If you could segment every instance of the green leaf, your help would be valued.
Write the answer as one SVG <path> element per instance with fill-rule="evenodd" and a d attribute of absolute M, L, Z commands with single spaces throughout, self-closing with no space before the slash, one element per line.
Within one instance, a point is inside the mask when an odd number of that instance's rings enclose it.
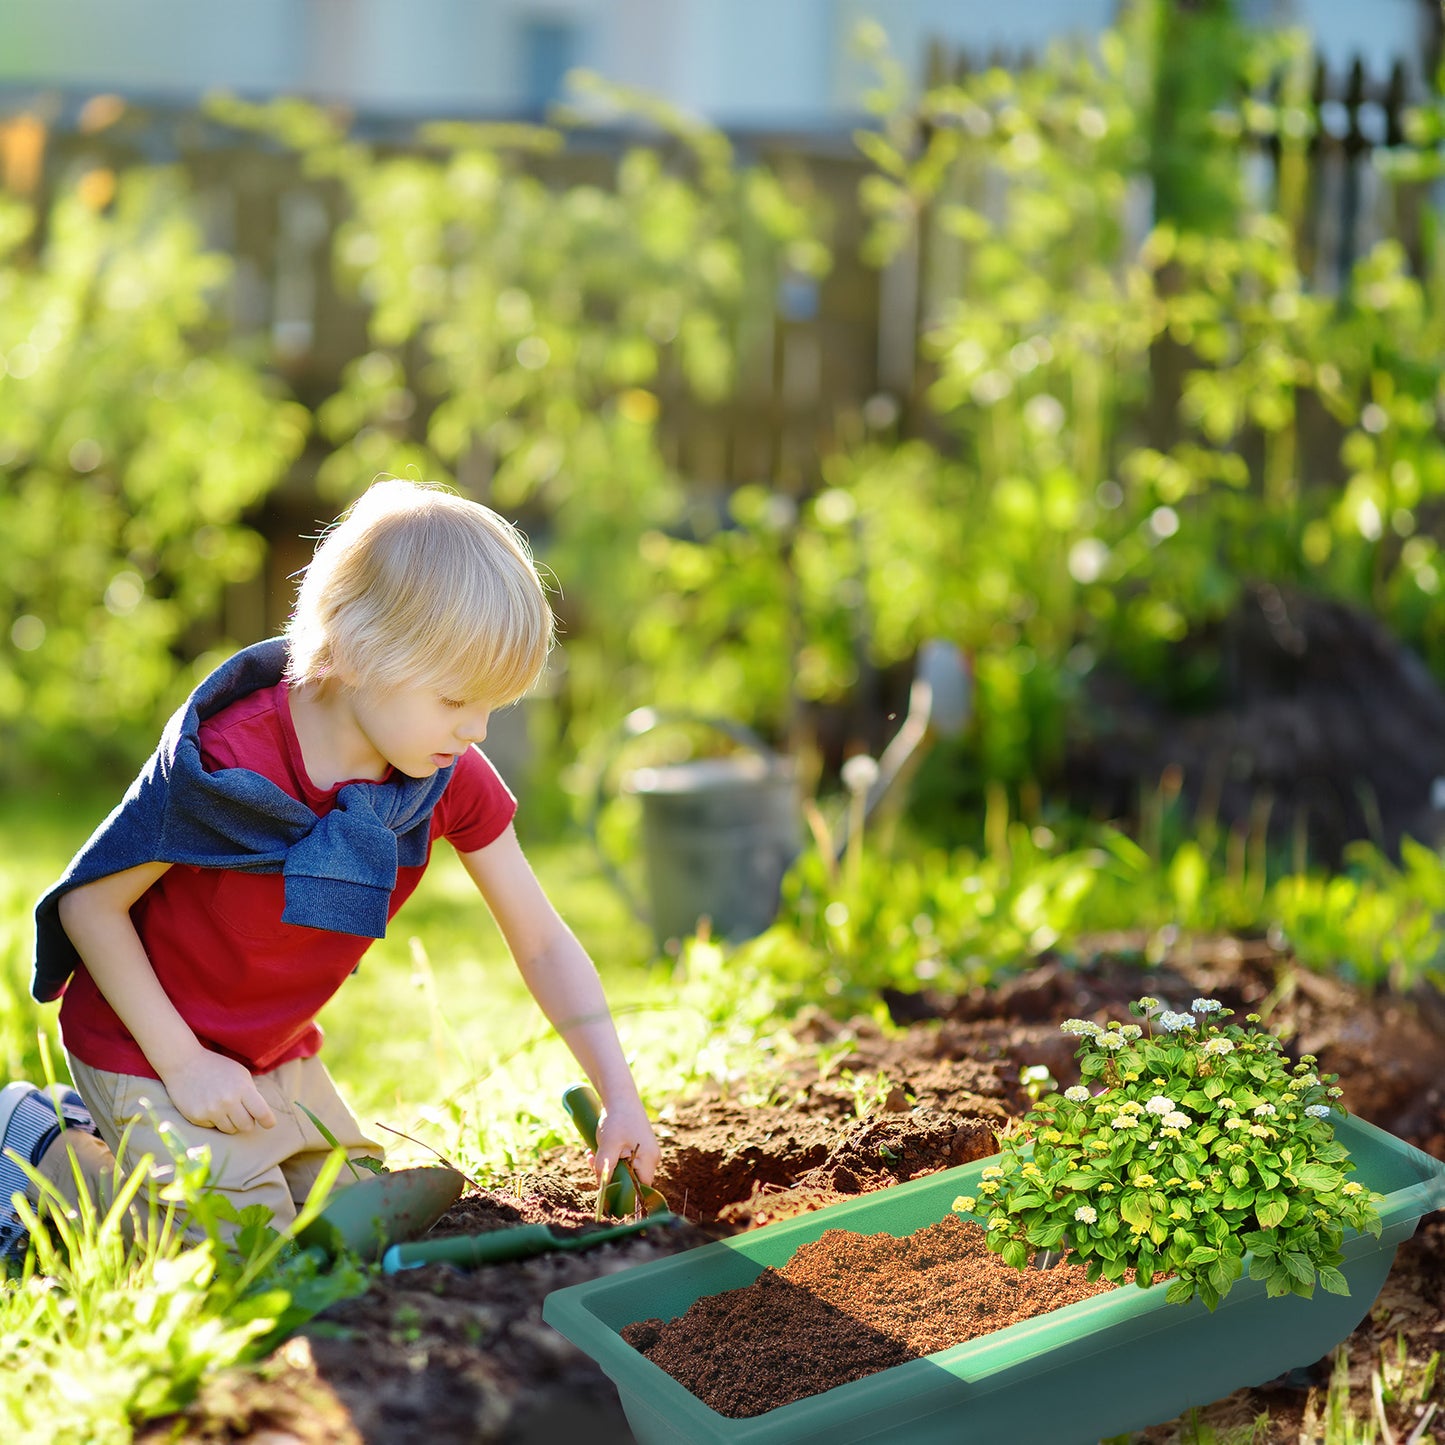
<path fill-rule="evenodd" d="M 1295 1172 L 1298 1184 L 1305 1188 L 1321 1192 L 1327 1192 L 1338 1188 L 1343 1182 L 1342 1174 L 1326 1165 L 1317 1163 L 1308 1163 L 1298 1168 Z"/>
<path fill-rule="evenodd" d="M 1166 1293 L 1166 1302 L 1173 1304 L 1183 1304 L 1192 1299 L 1195 1293 L 1195 1287 L 1192 1281 L 1181 1278 L 1177 1278 L 1170 1283 Z"/>
<path fill-rule="evenodd" d="M 1014 1269 L 1023 1270 L 1028 1266 L 1029 1251 L 1027 1246 L 1022 1240 L 1008 1240 L 1000 1252 L 1005 1263 Z"/>
<path fill-rule="evenodd" d="M 1221 1297 L 1227 1293 L 1242 1272 L 1242 1261 L 1237 1257 L 1217 1260 L 1207 1271 L 1207 1277 L 1213 1287 Z"/>
<path fill-rule="evenodd" d="M 1267 1229 L 1273 1228 L 1283 1221 L 1289 1210 L 1289 1200 L 1279 1194 L 1264 1194 L 1255 1199 L 1255 1216 L 1262 1228 Z"/>
<path fill-rule="evenodd" d="M 1037 1191 L 1025 1190 L 1007 1197 L 1006 1204 L 1009 1213 L 1015 1214 L 1027 1209 L 1035 1208 L 1047 1202 L 1046 1197 Z"/>
<path fill-rule="evenodd" d="M 1331 1266 L 1320 1266 L 1317 1271 L 1317 1278 L 1321 1287 L 1329 1293 L 1348 1296 L 1350 1292 L 1346 1276 L 1339 1270 Z"/>
<path fill-rule="evenodd" d="M 1137 1190 L 1126 1191 L 1120 1200 L 1120 1215 L 1129 1224 L 1139 1229 L 1147 1229 L 1153 1221 L 1154 1216 L 1145 1193 Z"/>
<path fill-rule="evenodd" d="M 1067 1231 L 1067 1222 L 1062 1220 L 1040 1222 L 1028 1228 L 1025 1237 L 1028 1243 L 1040 1248 L 1049 1249 L 1055 1248 L 1063 1239 Z"/>
<path fill-rule="evenodd" d="M 1284 1253 L 1281 1258 L 1286 1271 L 1293 1279 L 1313 1286 L 1315 1271 L 1307 1257 L 1294 1249 Z"/>

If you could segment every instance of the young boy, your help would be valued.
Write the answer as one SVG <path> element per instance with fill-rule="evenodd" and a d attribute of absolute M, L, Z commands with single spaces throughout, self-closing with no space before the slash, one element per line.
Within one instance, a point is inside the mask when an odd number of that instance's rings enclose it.
<path fill-rule="evenodd" d="M 104 1142 L 134 1159 L 151 1152 L 163 1168 L 171 1156 L 156 1128 L 170 1130 L 183 1147 L 210 1146 L 213 1178 L 238 1206 L 264 1204 L 279 1227 L 293 1218 L 331 1148 L 307 1110 L 355 1157 L 382 1155 L 342 1101 L 318 1056 L 323 1034 L 315 1019 L 420 880 L 436 838 L 450 841 L 496 919 L 528 988 L 597 1088 L 604 1106 L 594 1163 L 600 1181 L 625 1157 L 650 1182 L 659 1153 L 591 961 L 549 902 L 522 853 L 512 825 L 516 801 L 480 749 L 492 710 L 517 700 L 537 681 L 553 639 L 553 615 L 522 537 L 493 511 L 439 488 L 394 480 L 374 484 L 320 540 L 283 637 L 245 649 L 205 680 L 167 726 L 159 748 L 121 802 L 38 905 L 34 997 L 45 1002 L 61 996 L 60 1025 L 75 1084 Z"/>

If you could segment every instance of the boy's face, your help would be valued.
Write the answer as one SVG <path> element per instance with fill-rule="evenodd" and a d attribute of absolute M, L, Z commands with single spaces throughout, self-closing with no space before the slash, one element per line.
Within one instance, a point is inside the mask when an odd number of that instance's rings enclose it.
<path fill-rule="evenodd" d="M 381 759 L 409 777 L 426 778 L 450 764 L 470 745 L 485 740 L 490 712 L 489 704 L 447 696 L 428 683 L 381 691 L 363 689 L 351 694 L 351 711 L 357 727 Z"/>

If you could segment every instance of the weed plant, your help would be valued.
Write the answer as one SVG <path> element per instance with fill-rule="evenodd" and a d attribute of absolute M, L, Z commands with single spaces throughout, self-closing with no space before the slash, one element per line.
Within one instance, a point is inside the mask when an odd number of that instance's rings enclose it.
<path fill-rule="evenodd" d="M 1160 796 L 1145 810 L 1157 820 L 1137 839 L 1116 828 L 1061 816 L 1033 822 L 1012 813 L 1004 789 L 993 787 L 978 847 L 941 848 L 900 834 L 885 848 L 856 828 L 841 848 L 831 828 L 815 813 L 812 840 L 785 880 L 779 918 L 767 932 L 730 950 L 704 938 L 687 941 L 679 957 L 685 997 L 709 1019 L 764 1020 L 812 1004 L 837 1014 L 863 1011 L 884 1018 L 881 991 L 959 993 L 993 983 L 1048 956 L 1070 960 L 1093 939 L 1109 938 L 1144 963 L 1160 961 L 1172 943 L 1187 935 L 1265 937 L 1304 968 L 1341 975 L 1366 991 L 1445 983 L 1445 858 L 1407 838 L 1397 864 L 1368 842 L 1350 846 L 1345 872 L 1330 874 L 1269 851 L 1263 832 L 1222 834 L 1204 825 L 1190 834 L 1171 799 Z"/>
<path fill-rule="evenodd" d="M 258 1360 L 326 1305 L 364 1291 L 369 1272 L 347 1256 L 333 1262 L 296 1244 L 296 1236 L 318 1215 L 345 1159 L 340 1150 L 328 1160 L 298 1218 L 281 1233 L 270 1227 L 269 1212 L 254 1205 L 241 1212 L 209 1186 L 209 1153 L 174 1151 L 174 1178 L 160 1188 L 148 1187 L 149 1155 L 127 1175 L 117 1167 L 102 1204 L 80 1185 L 78 1207 L 69 1207 L 58 1191 L 33 1170 L 26 1170 L 41 1192 L 41 1209 L 19 1206 L 32 1234 L 23 1267 L 0 1282 L 0 1409 L 7 1445 L 108 1445 L 131 1440 L 136 1423 L 178 1412 L 191 1401 L 202 1380 L 223 1369 Z"/>

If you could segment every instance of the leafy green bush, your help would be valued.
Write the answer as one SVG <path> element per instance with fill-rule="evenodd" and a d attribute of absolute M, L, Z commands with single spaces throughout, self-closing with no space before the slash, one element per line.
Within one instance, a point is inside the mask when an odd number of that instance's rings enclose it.
<path fill-rule="evenodd" d="M 1280 879 L 1270 891 L 1271 910 L 1283 939 L 1303 963 L 1320 970 L 1337 971 L 1364 988 L 1391 988 L 1404 993 L 1423 980 L 1437 988 L 1445 986 L 1445 860 L 1436 852 L 1405 837 L 1398 866 L 1367 844 L 1354 844 L 1347 851 L 1345 871 L 1333 876 L 1295 874 Z"/>
<path fill-rule="evenodd" d="M 978 1197 L 961 1196 L 954 1208 L 987 1217 L 988 1247 L 1016 1268 L 1027 1268 L 1031 1251 L 1068 1249 L 1085 1265 L 1089 1279 L 1121 1280 L 1131 1269 L 1140 1288 L 1169 1275 L 1168 1300 L 1179 1304 L 1198 1296 L 1212 1310 L 1244 1273 L 1265 1281 L 1268 1295 L 1312 1295 L 1316 1282 L 1331 1293 L 1348 1294 L 1340 1248 L 1345 1227 L 1380 1235 L 1377 1196 L 1346 1177 L 1354 1166 L 1328 1123 L 1341 1093 L 1334 1075 L 1319 1075 L 1309 1055 L 1290 1068 L 1273 1034 L 1221 1022 L 1231 1014 L 1213 999 L 1195 999 L 1189 1013 L 1176 1013 L 1145 997 L 1129 1010 L 1141 1023 L 1103 1025 L 1072 1019 L 1063 1031 L 1079 1036 L 1080 1085 L 1047 1095 L 1024 1118 L 1029 1151 L 1019 1139 L 1005 1140 L 1000 1163 L 984 1171 Z"/>
<path fill-rule="evenodd" d="M 550 127 L 438 124 L 423 129 L 424 150 L 389 156 L 348 138 L 316 109 L 287 101 L 264 107 L 217 100 L 213 113 L 231 124 L 268 133 L 300 151 L 309 170 L 340 182 L 349 211 L 335 239 L 334 264 L 341 281 L 367 304 L 371 349 L 346 368 L 341 389 L 319 407 L 319 426 L 334 448 L 319 472 L 327 495 L 348 499 L 381 470 L 456 482 L 529 526 L 539 556 L 559 577 L 569 711 L 585 732 L 659 699 L 685 676 L 693 706 L 710 705 L 705 648 L 679 631 L 676 572 L 687 561 L 666 556 L 668 538 L 717 526 L 712 501 L 667 463 L 657 436 L 661 407 L 719 403 L 731 389 L 740 351 L 764 344 L 778 285 L 786 278 L 823 275 L 830 261 L 805 184 L 765 165 L 740 163 L 725 135 L 645 96 L 583 79 L 589 125 L 606 116 L 618 124 L 622 144 L 587 138 L 573 117 Z M 733 675 L 785 666 L 775 632 L 746 627 L 747 637 L 725 660 Z M 716 602 L 736 622 L 736 592 L 724 588 Z"/>
<path fill-rule="evenodd" d="M 1262 576 L 1325 592 L 1378 616 L 1444 673 L 1440 545 L 1431 521 L 1445 486 L 1436 415 L 1445 353 L 1435 251 L 1417 277 L 1400 242 L 1387 240 L 1359 260 L 1342 297 L 1313 289 L 1302 221 L 1302 172 L 1316 119 L 1308 106 L 1309 59 L 1294 38 L 1233 33 L 1216 6 L 1202 19 L 1214 74 L 1173 95 L 1170 78 L 1200 61 L 1189 25 L 1155 0 L 1140 0 L 1095 50 L 1056 50 L 1031 72 L 978 71 L 915 96 L 898 67 L 881 53 L 876 125 L 857 137 L 872 168 L 860 186 L 870 260 L 917 273 L 925 289 L 919 397 L 902 397 L 905 425 L 842 426 L 816 485 L 799 497 L 747 486 L 731 496 L 726 527 L 698 537 L 663 528 L 646 544 L 661 585 L 642 599 L 632 641 L 665 701 L 692 698 L 781 731 L 801 703 L 837 704 L 861 695 L 873 670 L 904 664 L 929 636 L 949 637 L 974 657 L 977 773 L 1019 784 L 1052 774 L 1090 669 L 1106 658 L 1178 706 L 1199 705 L 1221 682 L 1217 657 L 1178 644 L 1227 616 L 1247 581 Z M 1250 148 L 1268 138 L 1280 148 L 1280 188 L 1261 206 L 1237 183 Z M 1187 204 L 1177 179 L 1208 155 L 1210 204 Z M 1149 226 L 1143 203 L 1166 172 L 1177 182 Z M 1172 106 L 1169 136 L 1160 141 L 1152 124 L 1162 103 Z"/>
<path fill-rule="evenodd" d="M 91 173 L 61 190 L 46 216 L 15 197 L 0 196 L 0 532 L 6 539 L 7 564 L 0 576 L 0 611 L 9 621 L 0 645 L 0 738 L 12 766 L 42 758 L 66 762 L 82 736 L 92 760 L 110 743 L 120 751 L 150 737 L 176 695 L 177 652 L 193 626 L 213 624 L 225 584 L 254 576 L 262 559 L 261 538 L 241 521 L 244 512 L 277 483 L 301 448 L 307 425 L 303 409 L 278 397 L 257 366 L 227 346 L 221 311 L 229 260 L 206 246 L 178 175 L 157 169 Z"/>

